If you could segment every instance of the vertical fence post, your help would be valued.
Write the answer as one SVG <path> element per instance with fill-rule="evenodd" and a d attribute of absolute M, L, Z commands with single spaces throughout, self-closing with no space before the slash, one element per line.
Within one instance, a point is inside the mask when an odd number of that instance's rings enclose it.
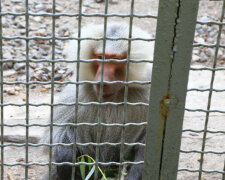
<path fill-rule="evenodd" d="M 158 17 L 155 48 L 151 90 L 150 99 L 150 108 L 148 122 L 146 142 L 145 161 L 145 165 L 143 173 L 143 179 L 160 180 L 158 179 L 168 180 L 172 180 L 176 179 L 179 158 L 179 154 L 182 130 L 186 93 L 191 55 L 197 14 L 199 1 L 197 0 L 160 0 L 159 4 Z"/>
<path fill-rule="evenodd" d="M 3 61 L 2 63 L 3 55 L 3 50 L 2 29 L 2 16 L 0 16 L 0 60 L 1 58 L 0 65 L 0 102 L 1 106 L 4 102 L 3 89 Z M 0 158 L 1 162 L 0 163 L 0 179 L 3 180 L 4 178 L 4 162 L 5 164 L 4 155 L 4 138 L 0 138 L 1 143 L 1 149 L 0 154 L 1 152 Z M 0 108 L 0 137 L 3 137 L 4 135 L 4 107 L 2 106 Z M 0 0 L 0 13 L 2 13 L 2 1 Z"/>

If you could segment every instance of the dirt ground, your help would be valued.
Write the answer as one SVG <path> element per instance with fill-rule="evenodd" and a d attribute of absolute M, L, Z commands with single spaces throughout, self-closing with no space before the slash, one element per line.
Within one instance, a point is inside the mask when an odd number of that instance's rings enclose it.
<path fill-rule="evenodd" d="M 203 169 L 208 170 L 223 171 L 225 159 L 225 133 L 207 133 L 205 150 L 221 152 L 216 154 L 208 153 L 204 155 Z M 4 107 L 4 122 L 8 124 L 26 123 L 26 107 L 10 106 Z M 192 112 L 186 111 L 185 114 L 183 129 L 189 129 L 200 130 L 204 129 L 206 114 L 201 112 Z M 211 77 L 211 71 L 190 71 L 189 82 L 188 88 L 209 88 Z M 187 93 L 186 108 L 195 109 L 207 109 L 208 91 L 204 92 L 191 91 Z M 187 131 L 183 133 L 182 138 L 181 150 L 201 150 L 203 133 L 199 133 Z M 214 20 L 218 20 L 221 12 L 222 2 L 201 1 L 198 18 L 206 17 L 213 17 Z M 29 124 L 46 124 L 49 117 L 50 108 L 46 106 L 29 107 Z M 21 163 L 25 162 L 25 147 L 8 146 L 4 148 L 4 163 Z M 138 14 L 146 14 L 157 15 L 158 0 L 140 0 L 135 3 L 134 12 Z M 200 153 L 180 153 L 179 169 L 187 168 L 195 170 L 199 168 Z M 41 103 L 50 103 L 51 98 L 50 91 L 41 92 L 42 85 L 30 90 L 29 101 L 34 104 Z M 208 127 L 209 130 L 216 131 L 225 131 L 225 114 L 219 113 L 210 113 Z M 25 168 L 19 165 L 17 166 L 4 166 L 4 179 L 11 180 L 24 180 Z M 43 154 L 40 147 L 29 147 L 29 163 L 44 163 L 48 162 L 48 157 Z M 134 24 L 141 27 L 150 33 L 154 38 L 156 27 L 156 19 L 134 18 Z M 56 20 L 57 27 L 63 27 L 69 29 L 70 34 L 77 29 L 78 20 L 74 17 L 68 17 L 62 16 Z M 57 5 L 59 12 L 78 13 L 78 3 L 74 0 L 57 1 Z M 94 0 L 84 0 L 83 13 L 104 13 L 104 3 L 95 3 Z M 122 0 L 115 4 L 110 4 L 109 9 L 109 13 L 117 13 L 128 14 L 130 11 L 130 0 Z M 216 110 L 225 110 L 225 91 L 221 92 L 214 92 L 212 98 L 211 109 Z M 4 103 L 23 103 L 26 96 L 26 89 L 23 87 L 18 95 L 12 95 L 4 94 Z M 34 165 L 28 168 L 29 179 L 34 180 L 39 180 L 41 175 L 49 167 Z M 4 127 L 4 136 L 24 136 L 26 131 L 24 127 L 18 126 L 16 127 Z M 225 89 L 225 71 L 217 71 L 214 86 L 215 89 Z M 198 179 L 198 172 L 193 172 L 179 171 L 177 179 L 181 180 Z M 40 138 L 44 129 L 43 127 L 34 126 L 29 128 L 29 136 L 34 138 L 34 142 Z M 222 173 L 203 173 L 202 180 L 217 180 L 222 179 Z M 104 18 L 83 17 L 82 22 L 83 26 L 90 23 L 102 23 Z M 192 62 L 192 67 L 211 67 L 212 63 L 211 59 L 203 62 L 195 61 Z M 12 1 L 7 5 L 7 1 L 3 1 L 2 6 L 11 7 L 13 4 L 15 9 L 23 5 L 16 0 Z M 36 5 L 51 4 L 51 0 L 41 0 L 37 2 L 31 0 L 29 4 L 36 3 Z M 123 18 L 113 17 L 108 20 L 113 21 L 129 22 L 129 18 Z M 3 32 L 5 36 L 11 36 L 10 32 L 14 33 L 14 30 Z M 51 17 L 47 17 L 42 23 L 49 21 Z M 55 91 L 56 98 L 61 94 Z M 51 28 L 45 30 L 51 32 Z M 63 50 L 64 41 L 61 45 Z M 225 36 L 222 42 L 225 42 Z M 5 142 L 6 145 L 11 142 Z M 223 66 L 223 64 L 218 65 Z"/>

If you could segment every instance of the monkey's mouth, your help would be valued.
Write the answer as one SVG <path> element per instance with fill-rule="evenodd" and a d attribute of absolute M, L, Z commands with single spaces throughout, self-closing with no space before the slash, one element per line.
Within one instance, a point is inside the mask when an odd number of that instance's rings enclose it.
<path fill-rule="evenodd" d="M 102 96 L 103 100 L 104 100 L 108 99 L 106 100 L 112 99 L 115 95 L 115 93 L 104 92 L 106 93 L 103 92 Z M 99 99 L 100 95 L 100 92 L 97 92 L 97 96 Z"/>
<path fill-rule="evenodd" d="M 104 93 L 103 91 L 102 98 L 105 99 L 110 98 L 114 96 L 116 94 L 112 93 Z M 100 92 L 97 92 L 97 96 L 99 99 L 100 95 Z"/>
<path fill-rule="evenodd" d="M 114 96 L 114 93 L 103 93 L 102 97 L 105 98 L 109 98 Z"/>
<path fill-rule="evenodd" d="M 102 97 L 103 99 L 107 99 L 111 98 L 110 99 L 116 95 L 118 91 L 116 90 L 119 89 L 118 87 L 114 85 L 115 86 L 104 86 L 103 88 Z M 100 93 L 100 88 L 97 84 L 94 89 L 98 98 L 99 98 L 101 94 Z"/>

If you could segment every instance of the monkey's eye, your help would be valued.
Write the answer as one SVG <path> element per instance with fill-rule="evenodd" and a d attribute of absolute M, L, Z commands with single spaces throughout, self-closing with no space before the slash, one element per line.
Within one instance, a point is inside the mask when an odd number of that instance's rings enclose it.
<path fill-rule="evenodd" d="M 101 55 L 100 55 L 96 57 L 99 59 L 103 59 Z"/>

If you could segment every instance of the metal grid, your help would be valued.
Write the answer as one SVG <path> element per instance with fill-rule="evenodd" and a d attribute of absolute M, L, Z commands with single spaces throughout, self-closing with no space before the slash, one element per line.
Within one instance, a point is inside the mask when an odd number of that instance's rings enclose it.
<path fill-rule="evenodd" d="M 127 164 L 139 164 L 144 162 L 126 162 L 123 158 L 123 153 L 124 145 L 129 146 L 146 146 L 142 143 L 128 143 L 124 142 L 124 128 L 130 126 L 146 126 L 147 122 L 139 123 L 126 123 L 127 114 L 126 113 L 127 106 L 148 106 L 148 103 L 141 102 L 133 103 L 127 101 L 128 89 L 128 85 L 133 84 L 138 84 L 145 85 L 151 83 L 148 81 L 128 81 L 129 66 L 129 62 L 136 63 L 147 62 L 151 63 L 154 61 L 149 59 L 135 60 L 130 59 L 131 41 L 139 40 L 148 41 L 154 41 L 154 39 L 132 38 L 132 30 L 133 18 L 157 18 L 156 16 L 148 15 L 137 15 L 133 13 L 134 7 L 134 0 L 131 1 L 131 5 L 130 14 L 111 14 L 107 13 L 109 4 L 108 0 L 105 1 L 105 8 L 104 13 L 99 13 L 88 14 L 82 13 L 82 0 L 79 0 L 79 13 L 56 13 L 56 0 L 52 0 L 52 13 L 34 13 L 29 11 L 29 0 L 25 0 L 25 13 L 5 12 L 1 12 L 1 6 L 0 9 L 0 24 L 3 16 L 11 15 L 14 16 L 25 16 L 26 25 L 26 32 L 25 36 L 15 36 L 11 37 L 2 35 L 2 25 L 0 31 L 1 73 L 1 137 L 4 137 L 4 127 L 16 127 L 18 126 L 26 128 L 26 139 L 25 143 L 17 144 L 19 143 L 8 143 L 4 142 L 4 138 L 1 138 L 1 179 L 4 180 L 4 167 L 9 166 L 25 166 L 25 179 L 28 179 L 29 171 L 29 167 L 33 165 L 45 166 L 49 166 L 49 173 L 50 173 L 53 165 L 72 165 L 72 179 L 74 179 L 75 171 L 75 167 L 83 164 L 90 165 L 114 165 L 121 166 Z M 128 40 L 128 55 L 127 60 L 108 60 L 111 62 L 128 62 L 126 69 L 126 81 L 115 81 L 111 82 L 103 81 L 104 66 L 102 66 L 102 77 L 100 82 L 87 81 L 79 81 L 79 63 L 89 63 L 95 61 L 105 63 L 109 61 L 105 60 L 96 60 L 80 59 L 80 42 L 84 40 L 94 40 L 98 41 L 103 40 L 103 54 L 105 54 L 105 48 L 106 40 Z M 92 142 L 88 143 L 76 143 L 76 133 L 74 133 L 74 143 L 69 144 L 53 143 L 53 138 L 52 136 L 53 128 L 57 126 L 59 127 L 64 126 L 73 126 L 75 131 L 78 126 L 97 126 L 99 130 L 102 127 L 123 127 L 123 130 L 120 143 L 107 143 L 109 142 L 100 143 L 100 130 L 97 134 L 97 143 Z M 57 163 L 53 161 L 53 156 L 52 147 L 60 145 L 66 147 L 73 146 L 73 152 L 75 152 L 77 145 L 82 146 L 89 146 L 91 145 L 96 146 L 96 152 L 95 163 L 76 162 L 76 152 L 72 162 Z M 82 17 L 100 17 L 104 18 L 104 38 L 81 37 L 81 25 Z M 129 29 L 129 38 L 110 38 L 106 37 L 107 19 L 110 17 L 130 18 Z M 29 16 L 48 16 L 52 17 L 52 35 L 47 37 L 37 36 L 29 36 Z M 2 54 L 2 40 L 16 40 L 18 39 L 26 41 L 26 59 L 3 59 Z M 56 21 L 55 19 L 64 16 L 78 18 L 78 37 L 56 37 L 55 27 Z M 40 63 L 48 62 L 52 64 L 52 79 L 50 82 L 30 81 L 29 78 L 29 62 Z M 26 63 L 26 81 L 13 81 L 9 82 L 3 80 L 3 63 L 7 62 L 13 62 Z M 29 57 L 29 42 L 32 40 L 52 40 L 52 55 L 51 59 L 33 59 Z M 77 59 L 72 60 L 62 59 L 55 59 L 55 40 L 77 40 Z M 119 103 L 111 102 L 102 102 L 103 82 L 106 84 L 114 84 L 119 83 L 125 85 L 125 89 L 124 102 Z M 76 102 L 72 103 L 54 103 L 54 91 L 55 93 L 54 84 L 72 84 L 76 85 Z M 59 63 L 57 62 L 77 63 L 77 72 L 76 81 L 66 81 L 62 82 L 54 80 L 55 73 L 55 63 Z M 102 107 L 107 105 L 117 106 L 122 105 L 124 106 L 124 113 L 123 122 L 120 124 L 106 124 L 101 122 L 101 115 Z M 4 103 L 3 86 L 6 85 L 16 85 L 26 85 L 26 102 L 22 103 Z M 34 84 L 43 85 L 51 84 L 51 103 L 30 103 L 30 86 Z M 78 89 L 79 85 L 88 84 L 100 84 L 101 86 L 99 102 L 79 102 L 78 99 L 79 93 Z M 4 109 L 7 106 L 11 106 L 26 107 L 26 123 L 6 124 L 3 117 Z M 74 123 L 66 123 L 58 124 L 53 122 L 53 117 L 54 107 L 59 105 L 74 106 L 75 110 L 75 116 Z M 31 123 L 29 121 L 29 107 L 32 106 L 36 107 L 45 106 L 49 106 L 51 109 L 50 123 L 44 125 Z M 94 105 L 99 106 L 98 119 L 98 123 L 77 123 L 77 118 L 78 106 L 89 106 Z M 104 145 L 111 146 L 121 146 L 120 157 L 121 157 L 120 162 L 99 162 L 99 147 L 104 146 Z M 50 144 L 38 143 L 29 143 L 29 128 L 37 126 L 40 127 L 50 127 Z M 25 147 L 25 162 L 8 163 L 4 162 L 4 148 L 11 146 L 20 147 Z M 38 147 L 40 146 L 46 146 L 50 147 L 49 154 L 49 162 L 43 163 L 33 162 L 29 162 L 29 147 Z M 97 179 L 98 171 L 95 171 L 95 179 Z"/>
<path fill-rule="evenodd" d="M 189 128 L 185 127 L 182 131 L 183 133 L 187 132 L 192 133 L 196 133 L 197 136 L 202 134 L 202 141 L 201 145 L 200 150 L 190 147 L 180 150 L 181 154 L 185 153 L 196 154 L 196 153 L 200 155 L 196 164 L 199 164 L 199 168 L 189 168 L 187 167 L 183 168 L 179 168 L 178 171 L 183 172 L 189 172 L 189 175 L 192 175 L 194 173 L 193 177 L 197 177 L 198 179 L 211 178 L 225 179 L 225 167 L 224 156 L 225 152 L 224 149 L 221 151 L 215 151 L 216 147 L 210 147 L 211 151 L 206 149 L 207 135 L 212 134 L 217 135 L 215 134 L 225 135 L 225 130 L 214 130 L 208 126 L 210 119 L 210 114 L 217 113 L 222 117 L 225 112 L 225 110 L 221 109 L 211 109 L 213 98 L 213 93 L 224 93 L 225 89 L 220 89 L 214 88 L 215 84 L 215 80 L 216 72 L 223 71 L 225 70 L 225 67 L 218 67 L 218 53 L 220 48 L 225 48 L 225 45 L 221 41 L 221 36 L 223 32 L 223 28 L 225 24 L 224 22 L 225 2 L 224 0 L 223 3 L 221 1 L 221 14 L 218 21 L 212 21 L 214 20 L 206 21 L 197 21 L 197 24 L 202 25 L 211 26 L 209 25 L 214 25 L 218 26 L 218 30 L 217 34 L 216 43 L 212 44 L 206 43 L 201 43 L 197 42 L 193 44 L 193 47 L 197 47 L 214 48 L 215 52 L 213 58 L 213 63 L 212 67 L 198 67 L 194 66 L 189 69 L 192 71 L 206 71 L 211 72 L 209 88 L 191 88 L 187 89 L 188 92 L 192 92 L 196 91 L 201 92 L 208 92 L 207 105 L 206 109 L 200 108 L 185 108 L 185 112 L 191 112 L 193 113 L 200 112 L 205 114 L 203 129 Z M 219 163 L 224 163 L 223 169 L 219 170 L 211 169 L 204 167 L 204 156 L 207 154 L 221 155 L 221 161 L 216 160 Z M 223 138 L 221 143 L 224 144 Z M 211 174 L 216 176 L 210 176 Z M 214 119 L 212 117 L 211 121 Z M 205 175 L 203 178 L 203 173 Z"/>
<path fill-rule="evenodd" d="M 136 81 L 128 81 L 129 62 L 127 66 L 126 79 L 124 82 L 120 82 L 116 81 L 112 82 L 103 82 L 106 84 L 120 83 L 125 85 L 126 89 L 124 97 L 124 102 L 120 103 L 108 102 L 102 102 L 103 79 L 101 79 L 101 89 L 99 102 L 89 102 L 85 103 L 81 102 L 80 103 L 76 97 L 76 102 L 64 104 L 65 103 L 54 103 L 54 84 L 74 84 L 77 86 L 88 83 L 91 84 L 96 84 L 100 82 L 83 81 L 79 81 L 79 62 L 92 62 L 97 60 L 91 60 L 80 59 L 80 42 L 83 40 L 103 40 L 103 53 L 105 50 L 105 44 L 106 40 L 112 40 L 112 38 L 107 38 L 106 35 L 107 19 L 113 17 L 130 18 L 129 37 L 128 39 L 119 38 L 113 40 L 126 40 L 129 42 L 128 57 L 125 61 L 135 63 L 148 62 L 152 63 L 152 60 L 145 59 L 134 61 L 129 57 L 130 51 L 131 41 L 139 40 L 148 41 L 154 41 L 154 39 L 131 38 L 132 30 L 133 18 L 152 18 L 157 19 L 157 17 L 152 15 L 139 15 L 133 13 L 134 8 L 134 0 L 131 1 L 131 7 L 130 14 L 109 14 L 107 10 L 109 5 L 107 0 L 105 2 L 105 8 L 104 13 L 98 13 L 88 14 L 82 13 L 82 0 L 79 1 L 79 13 L 56 13 L 56 4 L 55 0 L 52 1 L 52 13 L 37 13 L 29 12 L 29 1 L 25 0 L 25 13 L 3 12 L 1 10 L 1 1 L 0 4 L 0 51 L 1 77 L 0 81 L 1 89 L 1 137 L 4 136 L 4 127 L 13 127 L 20 126 L 26 128 L 26 142 L 21 144 L 11 143 L 6 143 L 3 138 L 1 138 L 1 179 L 4 180 L 4 166 L 16 166 L 21 165 L 25 167 L 25 179 L 28 179 L 28 167 L 32 165 L 49 166 L 49 172 L 51 171 L 52 165 L 61 165 L 65 164 L 72 165 L 89 164 L 83 162 L 75 163 L 76 157 L 73 158 L 73 163 L 55 163 L 52 158 L 52 147 L 58 145 L 71 146 L 72 144 L 52 144 L 52 134 L 53 126 L 70 126 L 76 128 L 80 126 L 97 126 L 99 129 L 101 126 L 114 127 L 142 126 L 146 126 L 147 122 L 141 123 L 130 123 L 126 121 L 126 110 L 127 106 L 135 106 L 139 105 L 146 106 L 150 104 L 141 102 L 135 103 L 127 102 L 128 84 L 150 84 L 150 82 Z M 207 133 L 221 133 L 225 134 L 225 131 L 207 130 L 207 126 L 209 119 L 209 114 L 214 112 L 221 113 L 225 113 L 224 110 L 211 109 L 210 106 L 213 92 L 224 92 L 224 89 L 217 89 L 213 88 L 213 84 L 216 71 L 225 71 L 225 67 L 216 67 L 217 56 L 219 48 L 225 48 L 225 45 L 220 44 L 220 39 L 222 28 L 225 23 L 223 22 L 224 12 L 224 4 L 220 21 L 212 21 L 206 22 L 198 21 L 197 24 L 208 25 L 214 24 L 219 26 L 218 38 L 216 44 L 210 44 L 194 43 L 194 47 L 199 47 L 216 48 L 213 67 L 200 67 L 202 68 L 191 67 L 190 70 L 195 71 L 212 71 L 212 75 L 210 88 L 204 89 L 188 89 L 188 91 L 200 91 L 202 92 L 209 91 L 208 104 L 207 109 L 195 109 L 185 108 L 186 111 L 194 112 L 198 111 L 206 113 L 205 125 L 203 130 L 183 129 L 183 132 L 187 132 L 204 133 L 202 146 L 202 150 L 181 150 L 181 153 L 201 153 L 200 165 L 199 169 L 192 169 L 186 168 L 178 169 L 178 171 L 199 172 L 199 179 L 201 179 L 201 173 L 212 173 L 214 172 L 222 174 L 224 180 L 225 178 L 225 166 L 223 171 L 208 170 L 204 170 L 203 165 L 204 154 L 208 153 L 221 154 L 225 154 L 225 152 L 206 151 L 205 148 L 206 137 Z M 62 82 L 54 81 L 54 78 L 49 82 L 29 81 L 29 63 L 31 62 L 39 63 L 44 62 L 52 63 L 52 78 L 54 76 L 55 63 L 59 62 L 74 63 L 78 63 L 77 70 L 77 78 L 75 82 L 67 81 Z M 99 114 L 97 123 L 77 123 L 77 116 L 75 116 L 74 123 L 69 123 L 59 124 L 53 123 L 53 107 L 58 105 L 74 106 L 76 114 L 78 110 L 78 105 L 84 106 L 95 105 L 99 106 Z M 26 32 L 25 36 L 17 36 L 11 37 L 2 35 L 2 17 L 7 15 L 18 16 L 25 16 L 26 28 Z M 104 17 L 104 38 L 81 37 L 81 25 L 82 17 Z M 34 37 L 29 36 L 29 16 L 47 16 L 52 17 L 52 35 L 47 37 L 36 36 Z M 70 37 L 57 37 L 55 34 L 55 19 L 62 16 L 74 17 L 78 17 L 78 38 Z M 2 44 L 2 40 L 17 40 L 15 39 L 26 40 L 26 59 L 3 59 Z M 83 146 L 93 145 L 96 146 L 96 165 L 116 165 L 120 166 L 126 164 L 139 164 L 145 162 L 124 162 L 123 158 L 120 159 L 120 162 L 110 162 L 104 163 L 98 161 L 99 157 L 99 147 L 104 145 L 117 146 L 121 146 L 120 158 L 123 157 L 123 151 L 124 145 L 129 146 L 146 146 L 142 143 L 124 143 L 124 130 L 120 143 L 99 143 L 100 133 L 98 136 L 97 143 L 87 143 L 83 144 L 74 142 L 73 149 L 75 153 L 76 145 Z M 19 81 L 7 82 L 3 81 L 3 62 L 26 62 L 26 82 Z M 77 60 L 55 59 L 55 40 L 77 40 L 78 44 L 78 49 Z M 51 59 L 33 59 L 29 57 L 29 44 L 30 40 L 52 40 L 52 55 Z M 107 124 L 101 123 L 101 107 L 109 104 L 115 106 L 124 105 L 124 113 L 123 122 L 120 124 Z M 29 89 L 31 84 L 38 84 L 42 85 L 51 84 L 51 102 L 34 104 L 29 102 Z M 13 85 L 15 84 L 22 84 L 26 86 L 26 103 L 4 103 L 4 85 Z M 43 125 L 39 124 L 34 124 L 29 122 L 29 106 L 39 107 L 40 106 L 47 106 L 51 107 L 51 123 Z M 26 123 L 8 124 L 4 123 L 4 106 L 22 106 L 26 107 Z M 34 126 L 45 127 L 50 127 L 50 144 L 35 144 L 29 142 L 29 128 Z M 22 147 L 26 147 L 25 162 L 9 163 L 4 163 L 4 148 L 9 146 Z M 38 147 L 44 145 L 50 147 L 49 156 L 50 158 L 48 163 L 43 163 L 29 162 L 29 157 L 28 155 L 29 147 Z M 77 87 L 76 96 L 77 98 L 79 94 Z M 105 61 L 98 60 L 100 62 L 104 63 L 108 61 Z M 97 177 L 97 170 L 94 176 Z M 73 167 L 73 172 L 76 170 Z"/>

